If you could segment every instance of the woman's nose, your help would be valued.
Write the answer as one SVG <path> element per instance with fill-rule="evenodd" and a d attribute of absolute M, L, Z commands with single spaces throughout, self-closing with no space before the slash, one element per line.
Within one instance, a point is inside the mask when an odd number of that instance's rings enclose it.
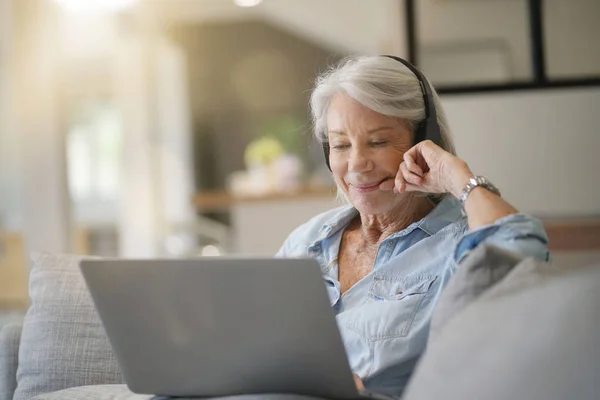
<path fill-rule="evenodd" d="M 349 157 L 348 164 L 348 169 L 353 172 L 365 172 L 371 170 L 373 167 L 373 163 L 368 153 L 367 149 L 362 149 L 355 147 L 351 150 Z"/>

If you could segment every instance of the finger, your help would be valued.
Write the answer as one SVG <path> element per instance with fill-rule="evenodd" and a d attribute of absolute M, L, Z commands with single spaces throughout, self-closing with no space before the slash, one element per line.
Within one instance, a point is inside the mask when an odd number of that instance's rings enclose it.
<path fill-rule="evenodd" d="M 404 162 L 400 165 L 400 169 L 406 182 L 410 184 L 417 185 L 417 186 L 422 184 L 422 178 L 411 171 L 408 168 L 407 164 Z"/>
<path fill-rule="evenodd" d="M 395 190 L 399 193 L 405 192 L 404 191 L 406 187 L 406 182 L 404 178 L 403 174 L 400 168 L 399 169 L 395 178 Z"/>
<path fill-rule="evenodd" d="M 427 140 L 420 142 L 414 146 L 406 152 L 412 159 L 425 173 L 429 171 L 429 166 L 431 161 L 437 157 L 439 157 L 439 154 L 445 151 L 430 140 Z"/>
<path fill-rule="evenodd" d="M 423 177 L 423 171 L 422 169 L 413 158 L 413 156 L 407 153 L 405 153 L 403 157 L 405 163 L 406 163 L 408 170 L 417 175 L 418 176 Z"/>
<path fill-rule="evenodd" d="M 420 168 L 421 172 L 427 172 L 429 169 L 426 160 L 421 153 L 422 142 L 421 142 L 411 148 L 406 152 L 404 153 L 403 157 L 405 161 L 410 164 L 414 164 Z"/>

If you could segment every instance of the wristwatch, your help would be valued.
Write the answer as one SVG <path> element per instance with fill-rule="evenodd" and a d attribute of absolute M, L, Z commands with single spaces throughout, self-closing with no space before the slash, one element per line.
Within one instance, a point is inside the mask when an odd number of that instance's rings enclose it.
<path fill-rule="evenodd" d="M 468 181 L 462 191 L 459 198 L 464 211 L 464 204 L 468 196 L 473 189 L 480 186 L 500 196 L 501 195 L 499 189 L 495 186 L 486 178 L 482 176 L 472 176 Z"/>

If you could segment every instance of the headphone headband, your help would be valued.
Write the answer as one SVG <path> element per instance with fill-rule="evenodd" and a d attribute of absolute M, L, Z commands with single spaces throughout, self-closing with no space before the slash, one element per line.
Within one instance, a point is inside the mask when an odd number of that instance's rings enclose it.
<path fill-rule="evenodd" d="M 438 123 L 437 122 L 437 115 L 430 84 L 425 76 L 413 65 L 409 62 L 399 57 L 391 55 L 383 55 L 387 57 L 399 62 L 406 66 L 417 78 L 421 87 L 422 92 L 426 117 L 424 121 L 427 129 L 423 130 L 424 137 L 418 138 L 420 137 L 415 136 L 415 144 L 427 139 L 431 140 L 437 144 L 441 143 L 441 137 Z"/>
<path fill-rule="evenodd" d="M 437 115 L 432 91 L 428 81 L 424 75 L 413 65 L 409 62 L 399 57 L 391 55 L 382 55 L 382 57 L 390 58 L 404 65 L 415 75 L 419 82 L 423 96 L 424 107 L 425 111 L 425 119 L 419 123 L 415 130 L 415 144 L 425 140 L 430 140 L 439 145 L 441 141 L 440 127 L 437 121 Z M 331 170 L 329 159 L 330 148 L 327 140 L 323 144 L 323 150 L 327 166 Z"/>

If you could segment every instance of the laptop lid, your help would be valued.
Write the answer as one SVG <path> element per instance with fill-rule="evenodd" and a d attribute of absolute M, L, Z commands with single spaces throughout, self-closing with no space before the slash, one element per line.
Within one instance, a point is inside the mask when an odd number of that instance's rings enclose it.
<path fill-rule="evenodd" d="M 126 383 L 133 392 L 169 396 L 200 396 L 205 397 L 265 393 L 292 393 L 332 398 L 349 399 L 358 397 L 347 358 L 318 264 L 311 259 L 267 259 L 203 258 L 194 260 L 85 260 L 81 262 L 81 270 L 115 353 Z"/>

